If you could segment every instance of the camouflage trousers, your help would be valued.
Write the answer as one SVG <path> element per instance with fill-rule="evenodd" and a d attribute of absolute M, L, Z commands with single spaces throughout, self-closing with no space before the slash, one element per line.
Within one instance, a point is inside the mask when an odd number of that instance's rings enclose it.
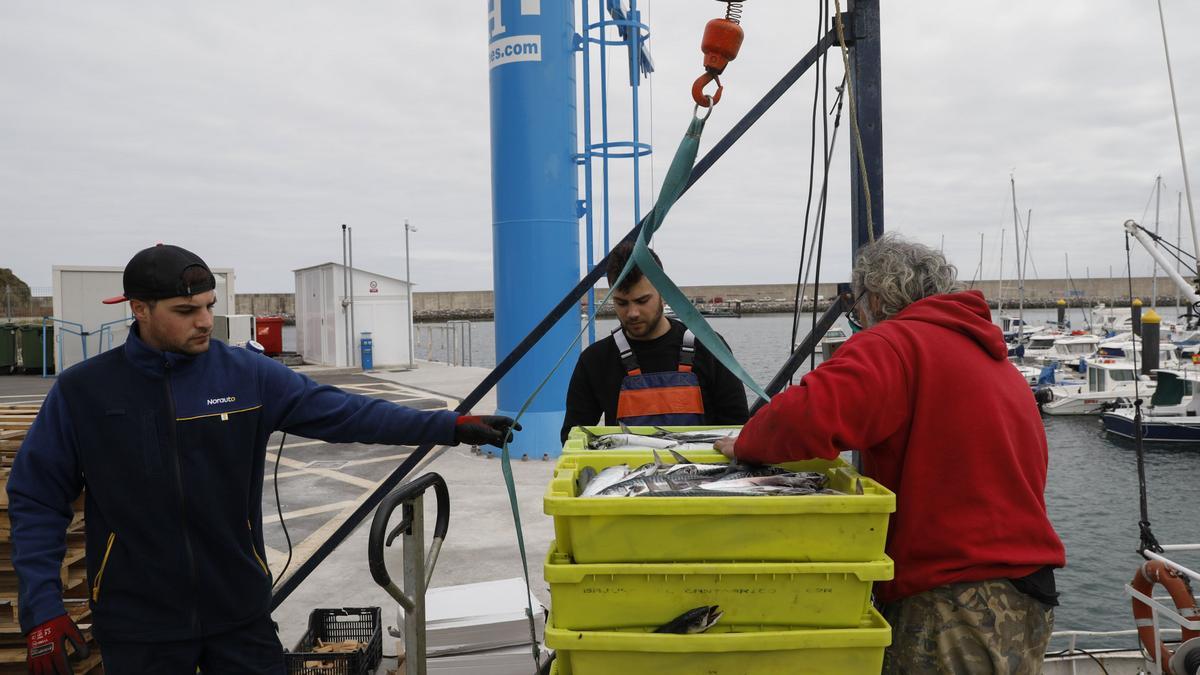
<path fill-rule="evenodd" d="M 892 644 L 885 652 L 883 673 L 895 675 L 960 674 L 981 674 L 1020 675 L 1041 673 L 1045 650 L 1053 628 L 1053 609 L 1016 589 L 1008 580 L 991 580 L 942 586 L 881 607 L 882 612 L 894 631 Z"/>

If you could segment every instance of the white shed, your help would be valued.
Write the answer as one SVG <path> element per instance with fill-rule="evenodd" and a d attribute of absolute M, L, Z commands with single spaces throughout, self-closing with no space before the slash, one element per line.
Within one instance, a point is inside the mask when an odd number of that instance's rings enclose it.
<path fill-rule="evenodd" d="M 333 262 L 295 270 L 296 349 L 307 363 L 331 366 L 360 366 L 359 337 L 364 331 L 372 334 L 374 368 L 409 364 L 409 346 L 412 315 L 408 300 L 408 284 L 403 280 L 358 269 L 352 270 L 350 288 L 353 292 L 353 303 L 348 301 L 345 266 Z M 351 335 L 349 359 L 347 353 L 347 335 Z"/>
<path fill-rule="evenodd" d="M 128 303 L 104 305 L 101 300 L 122 294 L 123 267 L 87 266 L 53 266 L 53 313 L 62 323 L 55 323 L 55 339 L 61 333 L 62 358 L 61 363 L 64 369 L 83 360 L 84 342 L 89 357 L 124 343 L 132 315 Z M 216 297 L 215 314 L 231 314 L 235 308 L 234 270 L 230 268 L 212 268 L 216 281 Z M 74 333 L 88 333 L 82 338 Z"/>

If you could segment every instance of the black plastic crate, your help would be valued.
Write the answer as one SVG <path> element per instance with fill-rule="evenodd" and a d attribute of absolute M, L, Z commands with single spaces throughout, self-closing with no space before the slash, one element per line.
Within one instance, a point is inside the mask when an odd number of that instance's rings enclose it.
<path fill-rule="evenodd" d="M 288 675 L 369 675 L 375 672 L 381 662 L 382 654 L 381 611 L 379 607 L 360 608 L 315 609 L 311 612 L 307 630 L 292 652 L 284 654 Z M 326 642 L 338 642 L 346 640 L 355 640 L 367 645 L 366 649 L 347 653 L 318 653 L 314 651 L 318 640 Z M 306 662 L 322 662 L 318 667 L 306 667 Z"/>

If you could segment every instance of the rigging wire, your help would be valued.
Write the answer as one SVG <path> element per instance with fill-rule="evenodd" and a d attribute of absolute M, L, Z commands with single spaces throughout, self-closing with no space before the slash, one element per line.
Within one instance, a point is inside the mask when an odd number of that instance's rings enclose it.
<path fill-rule="evenodd" d="M 1141 218 L 1137 222 L 1138 224 L 1145 222 L 1150 204 L 1155 201 L 1156 195 L 1160 194 L 1161 186 L 1161 173 L 1155 176 L 1154 187 L 1151 188 L 1150 193 Z M 1158 268 L 1157 261 L 1151 259 L 1151 268 L 1152 274 L 1156 274 Z M 1149 230 L 1142 229 L 1149 234 Z"/>
<path fill-rule="evenodd" d="M 1072 289 L 1073 293 L 1076 297 L 1080 297 L 1081 295 L 1069 270 L 1069 256 L 1068 252 L 1064 251 L 1065 265 L 1065 272 L 1067 276 L 1068 285 Z M 1089 330 L 1092 328 L 1089 315 L 1084 310 L 1082 306 L 1079 307 L 1081 316 L 1084 320 L 1084 324 Z"/>
<path fill-rule="evenodd" d="M 803 291 L 802 285 L 805 274 L 805 253 L 807 245 L 815 175 L 816 121 L 821 83 L 819 71 L 814 74 L 814 87 L 810 121 L 810 156 L 808 188 L 800 253 L 800 262 L 798 266 L 796 286 L 794 294 L 794 308 L 789 353 L 794 353 L 797 343 Z M 818 41 L 825 31 L 825 11 L 821 6 L 827 4 L 827 0 L 818 5 L 818 28 L 817 35 Z M 827 55 L 822 54 L 821 59 L 827 61 Z"/>
<path fill-rule="evenodd" d="M 1004 273 L 1003 266 L 1003 234 L 1005 230 L 1004 224 L 1007 220 L 1007 216 L 1009 205 L 1010 195 L 1008 191 L 1004 191 L 1004 199 L 1000 219 L 1002 224 L 999 241 L 999 248 L 1000 254 L 997 271 L 997 291 L 996 295 L 997 303 L 997 316 L 1002 309 L 1004 287 L 1003 282 Z M 980 281 L 982 282 L 983 272 L 981 268 L 980 275 Z"/>
<path fill-rule="evenodd" d="M 968 288 L 973 290 L 977 280 L 979 280 L 982 274 L 983 260 L 983 234 L 981 231 L 980 235 L 981 249 L 980 260 L 973 273 L 973 275 Z"/>
<path fill-rule="evenodd" d="M 1197 258 L 1192 254 L 1178 246 L 1172 243 L 1164 237 L 1148 230 L 1139 224 L 1136 226 L 1146 234 L 1159 246 L 1167 251 L 1172 257 L 1183 265 L 1191 267 L 1193 265 L 1180 257 L 1181 255 L 1190 259 L 1194 262 Z"/>
<path fill-rule="evenodd" d="M 835 102 L 835 112 L 834 128 L 831 137 L 831 150 L 836 144 L 842 111 L 842 94 L 845 88 L 845 81 L 838 89 L 839 95 Z M 805 275 L 802 288 L 807 293 L 809 275 L 813 269 L 813 261 L 816 254 L 817 238 L 814 236 L 809 248 Z M 822 193 L 827 195 L 828 178 L 832 157 L 830 153 L 823 170 L 826 188 Z M 822 211 L 819 205 L 818 212 L 819 217 Z M 815 291 L 814 293 L 814 313 L 815 311 Z"/>
<path fill-rule="evenodd" d="M 1033 277 L 1036 281 L 1040 277 L 1036 267 L 1036 262 L 1029 252 L 1029 242 L 1031 226 L 1031 208 L 1026 220 L 1025 237 L 1025 251 L 1024 255 L 1025 259 L 1025 267 L 1032 265 L 1033 269 Z M 1024 279 L 1029 280 L 1026 274 Z"/>
<path fill-rule="evenodd" d="M 828 123 L 828 58 L 824 58 L 818 78 L 821 82 L 823 149 L 824 174 L 822 184 L 822 190 L 818 205 L 818 216 L 817 237 L 819 241 L 817 248 L 817 258 L 814 278 L 813 295 L 814 302 L 811 320 L 810 332 L 815 332 L 817 325 L 817 307 L 816 302 L 819 296 L 825 229 L 826 198 L 828 193 L 829 179 L 828 171 L 831 161 L 830 137 Z M 815 348 L 810 355 L 810 371 L 816 368 L 815 358 L 816 354 Z M 823 1 L 823 17 L 828 15 L 828 2 Z M 873 225 L 868 228 L 873 230 Z"/>
<path fill-rule="evenodd" d="M 1138 222 L 1140 223 L 1145 221 L 1148 211 L 1150 204 L 1154 201 L 1156 188 L 1151 188 L 1142 216 L 1142 217 Z M 1156 176 L 1156 184 L 1159 177 Z"/>

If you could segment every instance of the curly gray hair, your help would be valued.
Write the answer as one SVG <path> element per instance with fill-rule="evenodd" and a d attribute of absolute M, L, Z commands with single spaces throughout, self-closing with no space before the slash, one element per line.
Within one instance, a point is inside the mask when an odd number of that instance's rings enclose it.
<path fill-rule="evenodd" d="M 852 284 L 856 295 L 866 291 L 862 308 L 871 320 L 867 323 L 876 323 L 891 318 L 912 303 L 929 296 L 957 291 L 963 289 L 957 280 L 957 269 L 947 261 L 943 254 L 936 250 L 890 233 L 859 249 L 852 274 Z"/>

